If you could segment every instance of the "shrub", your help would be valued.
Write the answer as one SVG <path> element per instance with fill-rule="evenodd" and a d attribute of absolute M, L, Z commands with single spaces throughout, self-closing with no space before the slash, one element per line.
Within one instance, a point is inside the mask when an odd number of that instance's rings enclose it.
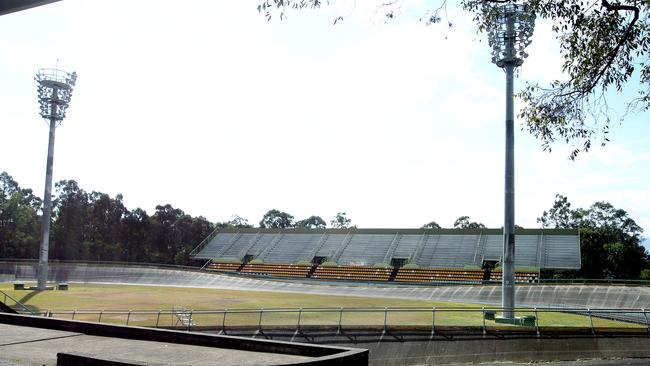
<path fill-rule="evenodd" d="M 640 271 L 639 278 L 641 280 L 650 280 L 650 269 L 645 269 Z"/>

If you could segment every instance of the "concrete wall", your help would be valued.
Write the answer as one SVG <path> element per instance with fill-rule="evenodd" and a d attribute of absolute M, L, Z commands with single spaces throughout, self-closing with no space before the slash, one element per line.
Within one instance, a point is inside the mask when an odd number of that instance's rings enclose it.
<path fill-rule="evenodd" d="M 456 364 L 457 363 L 508 362 L 532 362 L 589 359 L 650 357 L 650 337 L 586 337 L 549 337 L 513 339 L 493 337 L 469 339 L 455 338 L 431 341 L 385 342 L 361 344 L 354 344 L 357 347 L 370 349 L 370 365 L 379 366 Z M 349 345 L 343 342 L 342 346 Z"/>
<path fill-rule="evenodd" d="M 178 331 L 139 327 L 105 324 L 14 314 L 0 312 L 0 324 L 70 332 L 93 336 L 167 343 L 245 351 L 258 354 L 277 354 L 303 356 L 312 358 L 305 361 L 288 363 L 292 365 L 338 365 L 342 364 L 367 365 L 368 361 L 368 352 L 362 349 L 323 345 L 297 343 L 278 340 L 266 340 Z M 109 353 L 104 350 L 100 352 L 109 360 L 119 356 L 119 349 Z M 85 364 L 81 362 L 77 364 Z M 95 364 L 91 362 L 87 364 Z"/>
<path fill-rule="evenodd" d="M 379 330 L 357 329 L 346 329 L 339 332 L 335 329 L 308 330 L 303 334 L 297 334 L 287 331 L 264 330 L 265 339 L 289 340 L 367 349 L 370 351 L 370 366 L 398 366 L 498 362 L 545 362 L 587 359 L 628 358 L 650 358 L 650 336 L 645 328 L 620 333 L 600 329 L 596 334 L 592 334 L 590 328 L 541 328 L 538 335 L 534 329 L 513 328 L 509 329 L 489 329 L 484 333 L 480 327 L 449 328 L 439 329 L 433 334 L 427 331 L 407 330 L 390 330 L 386 333 Z M 240 336 L 251 336 L 250 331 L 231 332 L 227 333 Z"/>

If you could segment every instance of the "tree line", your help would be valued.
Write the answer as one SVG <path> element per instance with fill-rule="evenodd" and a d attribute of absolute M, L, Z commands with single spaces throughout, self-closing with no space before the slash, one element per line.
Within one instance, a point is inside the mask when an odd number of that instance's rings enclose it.
<path fill-rule="evenodd" d="M 228 221 L 214 223 L 202 216 L 194 217 L 169 204 L 157 205 L 152 215 L 140 208 L 128 209 L 123 202 L 123 197 L 120 193 L 114 197 L 98 191 L 86 191 L 73 180 L 62 180 L 55 184 L 53 200 L 49 258 L 57 260 L 148 262 L 185 265 L 191 264 L 190 251 L 217 228 L 252 228 L 247 219 L 235 215 Z M 33 259 L 38 257 L 40 248 L 42 199 L 36 196 L 31 189 L 23 188 L 5 171 L 0 176 L 0 258 Z M 267 212 L 259 223 L 259 228 L 326 228 L 327 224 L 319 215 L 296 221 L 293 215 L 274 209 Z M 329 222 L 332 228 L 356 228 L 344 212 L 340 212 Z"/>
<path fill-rule="evenodd" d="M 254 228 L 246 219 L 236 215 L 228 221 L 214 223 L 201 216 L 194 217 L 169 204 L 157 205 L 152 215 L 140 208 L 130 210 L 125 207 L 121 193 L 113 197 L 101 192 L 84 190 L 73 180 L 63 180 L 55 183 L 50 242 L 50 258 L 56 260 L 147 262 L 186 265 L 192 263 L 190 251 L 216 228 Z M 582 267 L 579 271 L 548 271 L 544 276 L 596 278 L 639 278 L 650 279 L 650 258 L 641 243 L 642 228 L 624 211 L 604 202 L 597 202 L 588 208 L 573 208 L 565 196 L 557 195 L 553 206 L 537 220 L 544 228 L 575 228 L 580 230 Z M 39 255 L 42 201 L 31 189 L 23 188 L 5 171 L 0 176 L 0 258 L 35 259 Z M 287 212 L 271 208 L 262 218 L 257 228 L 303 228 L 322 229 L 328 227 L 324 218 L 315 215 L 299 220 Z M 336 229 L 357 228 L 344 212 L 338 212 L 328 226 Z M 467 216 L 462 216 L 454 221 L 454 228 L 485 228 L 484 224 L 473 221 Z M 440 225 L 432 220 L 421 228 L 440 229 Z"/>

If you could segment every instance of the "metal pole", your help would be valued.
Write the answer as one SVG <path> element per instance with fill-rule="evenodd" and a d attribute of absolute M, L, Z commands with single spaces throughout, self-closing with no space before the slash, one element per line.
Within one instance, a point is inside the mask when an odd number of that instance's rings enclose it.
<path fill-rule="evenodd" d="M 50 231 L 51 213 L 52 209 L 51 206 L 53 166 L 53 159 L 55 135 L 56 121 L 53 117 L 49 122 L 49 134 L 48 153 L 46 167 L 46 174 L 42 220 L 41 229 L 41 243 L 37 279 L 37 287 L 40 291 L 46 289 L 48 273 L 49 239 Z M 52 94 L 56 97 L 58 90 L 55 88 Z M 57 108 L 54 104 L 51 108 Z"/>
<path fill-rule="evenodd" d="M 505 190 L 504 235 L 502 281 L 502 299 L 503 317 L 509 319 L 514 319 L 514 309 L 515 305 L 514 296 L 514 263 L 515 259 L 514 206 L 514 108 L 513 103 L 514 55 L 514 18 L 513 14 L 506 14 L 507 20 L 506 53 L 508 60 L 505 65 L 506 77 L 506 115 L 505 158 Z"/>

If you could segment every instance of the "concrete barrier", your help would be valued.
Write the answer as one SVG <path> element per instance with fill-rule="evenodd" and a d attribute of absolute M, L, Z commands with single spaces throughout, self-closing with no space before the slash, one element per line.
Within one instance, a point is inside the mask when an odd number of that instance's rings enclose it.
<path fill-rule="evenodd" d="M 0 324 L 22 327 L 39 328 L 56 331 L 61 331 L 92 336 L 176 344 L 263 353 L 300 356 L 312 358 L 307 361 L 290 363 L 297 365 L 337 365 L 341 364 L 368 365 L 368 350 L 361 349 L 287 342 L 278 340 L 263 340 L 240 337 L 215 335 L 149 328 L 115 325 L 103 324 L 79 321 L 55 319 L 36 316 L 0 313 Z M 97 357 L 98 363 L 102 360 L 111 360 L 122 362 L 119 358 L 119 350 L 109 353 L 100 350 L 102 357 Z"/>

